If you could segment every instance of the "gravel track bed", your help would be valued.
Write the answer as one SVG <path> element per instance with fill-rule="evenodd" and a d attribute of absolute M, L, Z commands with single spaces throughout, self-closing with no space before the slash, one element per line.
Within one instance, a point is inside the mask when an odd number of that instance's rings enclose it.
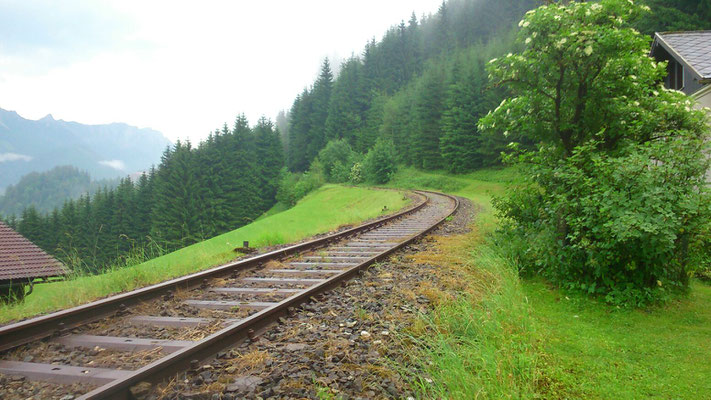
<path fill-rule="evenodd" d="M 389 355 L 387 347 L 389 333 L 397 330 L 398 326 L 383 326 L 378 315 L 383 309 L 383 298 L 393 294 L 394 281 L 416 282 L 418 278 L 411 276 L 390 276 L 391 272 L 379 277 L 378 272 L 400 256 L 395 256 L 382 265 L 371 267 L 363 276 L 328 294 L 322 302 L 306 304 L 295 316 L 269 331 L 255 343 L 246 343 L 237 348 L 221 354 L 212 362 L 163 387 L 153 388 L 146 384 L 135 387 L 135 398 L 215 399 L 256 398 L 257 394 L 264 398 L 315 397 L 314 384 L 337 393 L 352 393 L 364 398 L 372 398 L 371 393 L 402 393 L 406 391 L 400 379 L 390 376 L 381 360 Z M 202 309 L 184 304 L 184 300 L 221 300 L 243 302 L 256 301 L 277 302 L 291 296 L 287 294 L 231 294 L 212 292 L 197 288 L 192 290 L 166 294 L 161 298 L 132 307 L 117 315 L 71 330 L 70 334 L 81 334 L 173 340 L 199 340 L 223 328 L 225 320 L 244 318 L 259 311 L 241 308 L 225 310 Z M 166 355 L 158 349 L 135 352 L 123 352 L 98 348 L 70 348 L 46 340 L 19 348 L 5 355 L 7 360 L 129 370 L 139 368 Z M 0 398 L 9 400 L 20 399 L 54 399 L 69 400 L 96 387 L 88 384 L 67 385 L 27 380 L 21 377 L 0 374 Z M 303 289 L 312 284 L 276 284 L 269 282 L 243 282 L 242 278 L 255 277 L 327 279 L 335 274 L 286 274 L 270 272 L 271 269 L 293 269 L 287 263 L 269 262 L 261 268 L 235 272 L 230 276 L 209 281 L 210 287 L 238 287 Z M 125 320 L 137 315 L 213 318 L 213 323 L 190 328 L 177 328 L 130 324 Z M 328 255 L 326 248 L 302 254 L 299 258 Z M 423 244 L 414 244 L 397 254 L 416 251 Z M 351 227 L 343 227 L 307 240 L 335 233 Z M 284 245 L 262 249 L 262 254 L 285 246 Z M 403 304 L 403 309 L 419 310 Z M 326 266 L 318 269 L 337 269 Z M 338 266 L 343 270 L 351 266 Z"/>
<path fill-rule="evenodd" d="M 408 360 L 408 354 L 402 345 L 416 317 L 431 310 L 432 306 L 428 298 L 420 293 L 423 286 L 438 284 L 434 265 L 413 264 L 410 256 L 425 250 L 437 251 L 430 236 L 407 246 L 382 263 L 372 266 L 359 277 L 328 293 L 322 301 L 305 304 L 295 316 L 270 329 L 253 342 L 248 341 L 237 348 L 221 354 L 218 358 L 194 371 L 183 374 L 169 384 L 151 388 L 143 387 L 137 394 L 139 399 L 183 399 L 201 400 L 327 398 L 360 399 L 406 399 L 415 395 L 410 384 L 419 378 L 425 379 Z M 460 210 L 433 234 L 443 236 L 467 233 L 476 209 L 467 199 L 460 199 Z"/>
<path fill-rule="evenodd" d="M 65 385 L 43 382 L 31 382 L 20 376 L 9 376 L 0 374 L 0 387 L 2 390 L 3 399 L 10 399 L 43 400 L 47 399 L 72 400 L 76 398 L 72 393 L 82 393 L 95 388 L 95 386 L 78 383 L 70 385 Z"/>

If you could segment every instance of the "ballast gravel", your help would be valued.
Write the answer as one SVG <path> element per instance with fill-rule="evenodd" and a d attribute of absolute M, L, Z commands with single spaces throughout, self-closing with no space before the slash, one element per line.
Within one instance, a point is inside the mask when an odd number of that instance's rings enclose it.
<path fill-rule="evenodd" d="M 132 387 L 134 399 L 243 399 L 342 398 L 354 399 L 389 398 L 407 398 L 413 395 L 410 385 L 413 379 L 420 377 L 419 371 L 408 366 L 407 355 L 401 345 L 409 324 L 420 314 L 431 310 L 428 298 L 414 294 L 421 282 L 437 285 L 433 265 L 412 264 L 409 256 L 424 250 L 432 250 L 432 240 L 426 237 L 396 253 L 384 262 L 373 266 L 345 285 L 328 293 L 319 301 L 306 304 L 292 317 L 285 319 L 252 342 L 247 342 L 234 349 L 221 353 L 212 361 L 174 378 L 170 383 L 155 386 L 144 382 Z M 220 320 L 235 316 L 234 311 L 196 310 L 180 304 L 190 293 L 176 293 L 165 298 L 127 311 L 123 318 L 155 311 L 164 316 L 198 316 L 218 319 L 217 323 L 195 329 L 160 328 L 101 321 L 76 329 L 71 333 L 184 340 L 198 340 L 221 328 Z M 98 366 L 126 369 L 136 369 L 160 357 L 159 352 L 126 353 L 101 349 L 85 350 L 67 349 L 52 343 L 44 342 L 38 346 L 20 348 L 12 353 L 12 359 L 19 361 Z M 69 400 L 93 388 L 89 385 L 66 385 L 29 381 L 21 377 L 0 374 L 2 399 L 54 399 Z M 465 233 L 476 210 L 468 200 L 460 199 L 461 204 L 458 212 L 434 232 L 437 236 Z M 224 279 L 227 285 L 242 277 L 243 272 Z M 217 300 L 227 297 L 212 293 L 207 298 Z"/>
<path fill-rule="evenodd" d="M 305 304 L 293 317 L 285 319 L 252 342 L 248 341 L 236 348 L 221 354 L 213 361 L 175 378 L 170 384 L 154 387 L 137 397 L 141 399 L 188 399 L 201 400 L 329 398 L 358 399 L 415 398 L 410 384 L 419 378 L 426 380 L 409 362 L 403 343 L 410 325 L 419 314 L 429 312 L 432 307 L 427 297 L 415 293 L 422 282 L 437 285 L 434 266 L 412 263 L 410 256 L 419 252 L 433 249 L 433 239 L 426 237 L 418 242 L 407 246 L 385 261 L 370 268 L 357 278 L 326 294 L 322 300 Z M 461 199 L 460 209 L 452 218 L 435 231 L 435 235 L 455 235 L 467 232 L 476 209 L 469 200 Z"/>

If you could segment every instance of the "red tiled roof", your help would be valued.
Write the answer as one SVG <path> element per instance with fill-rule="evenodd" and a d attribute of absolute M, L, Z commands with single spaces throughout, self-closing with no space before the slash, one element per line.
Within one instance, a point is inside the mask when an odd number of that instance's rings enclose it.
<path fill-rule="evenodd" d="M 65 275 L 67 272 L 66 268 L 58 261 L 46 253 L 27 239 L 16 232 L 4 223 L 0 221 L 0 280 L 10 280 L 26 278 L 51 277 Z"/>

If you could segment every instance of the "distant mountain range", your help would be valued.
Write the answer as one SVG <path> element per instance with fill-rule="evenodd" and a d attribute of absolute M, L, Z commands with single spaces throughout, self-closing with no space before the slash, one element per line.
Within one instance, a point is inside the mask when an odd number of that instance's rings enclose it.
<path fill-rule="evenodd" d="M 50 115 L 36 121 L 23 118 L 15 112 L 0 109 L 0 192 L 10 185 L 18 182 L 21 177 L 31 172 L 42 172 L 61 165 L 70 165 L 88 172 L 93 179 L 115 178 L 148 169 L 152 164 L 158 164 L 162 152 L 171 142 L 158 131 L 146 128 L 142 129 L 121 123 L 115 123 L 103 125 L 85 125 L 75 122 L 56 120 Z"/>

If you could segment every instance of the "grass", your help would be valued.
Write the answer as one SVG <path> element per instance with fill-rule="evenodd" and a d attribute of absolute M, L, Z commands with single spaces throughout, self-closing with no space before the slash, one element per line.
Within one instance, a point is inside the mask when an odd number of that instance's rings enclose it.
<path fill-rule="evenodd" d="M 538 373 L 535 340 L 536 329 L 514 268 L 487 245 L 485 234 L 490 228 L 490 224 L 478 222 L 471 233 L 450 237 L 435 237 L 438 249 L 414 255 L 415 262 L 442 267 L 436 270 L 438 284 L 428 286 L 425 294 L 436 307 L 432 313 L 421 317 L 421 327 L 414 332 L 415 356 L 425 373 L 415 384 L 420 398 L 473 399 L 530 398 L 534 396 Z"/>
<path fill-rule="evenodd" d="M 78 305 L 109 295 L 134 289 L 222 264 L 236 258 L 235 248 L 241 246 L 243 241 L 248 240 L 252 248 L 293 242 L 346 225 L 355 224 L 384 214 L 383 207 L 387 207 L 386 214 L 400 209 L 410 202 L 400 192 L 326 185 L 305 197 L 293 208 L 280 212 L 274 212 L 246 226 L 137 265 L 114 269 L 104 274 L 92 276 L 78 276 L 66 281 L 56 283 L 37 285 L 34 292 L 22 304 L 0 305 L 0 322 L 7 322 Z"/>
<path fill-rule="evenodd" d="M 540 279 L 520 279 L 514 266 L 502 255 L 505 244 L 493 244 L 489 235 L 498 225 L 491 206 L 491 196 L 505 193 L 507 186 L 520 182 L 516 171 L 510 169 L 484 170 L 465 175 L 424 172 L 409 169 L 398 172 L 389 186 L 441 190 L 469 198 L 480 207 L 473 232 L 447 240 L 438 239 L 440 250 L 428 260 L 456 279 L 448 278 L 454 293 L 443 297 L 433 312 L 421 318 L 422 328 L 414 335 L 415 349 L 424 378 L 415 383 L 422 398 L 477 399 L 521 398 L 568 399 L 638 399 L 642 398 L 683 399 L 711 398 L 711 364 L 708 356 L 711 343 L 711 286 L 694 280 L 689 295 L 662 306 L 641 310 L 620 310 L 588 297 L 568 295 Z"/>
<path fill-rule="evenodd" d="M 491 199 L 493 195 L 504 195 L 508 184 L 516 183 L 520 180 L 513 169 L 489 169 L 464 175 L 456 175 L 443 172 L 425 172 L 410 168 L 398 171 L 387 186 L 392 188 L 413 189 L 426 189 L 444 192 L 468 198 L 484 210 L 481 217 L 487 219 L 488 224 L 494 220 L 491 211 Z"/>
<path fill-rule="evenodd" d="M 518 181 L 517 174 L 509 169 L 492 169 L 465 175 L 453 175 L 441 172 L 429 173 L 409 169 L 399 171 L 389 185 L 395 187 L 439 190 L 471 199 L 479 210 L 472 232 L 449 239 L 438 238 L 438 250 L 427 258 L 430 264 L 442 266 L 440 280 L 445 282 L 445 290 L 455 294 L 442 295 L 443 301 L 437 302 L 435 310 L 421 319 L 426 328 L 415 337 L 417 357 L 421 368 L 431 381 L 424 379 L 416 383 L 421 398 L 473 399 L 530 398 L 534 396 L 538 380 L 536 367 L 538 360 L 535 342 L 536 329 L 515 267 L 498 254 L 487 238 L 496 226 L 491 204 L 491 196 L 505 194 L 507 185 Z"/>
<path fill-rule="evenodd" d="M 697 399 L 711 396 L 711 364 L 708 359 L 711 342 L 711 286 L 697 282 L 693 282 L 689 298 L 680 299 L 664 306 L 646 310 L 618 310 L 590 299 L 577 296 L 566 296 L 537 279 L 525 282 L 524 289 L 533 307 L 535 317 L 542 331 L 542 351 L 548 359 L 543 369 L 547 382 L 541 391 L 547 398 L 564 399 L 576 398 L 593 399 L 634 399 L 647 398 L 670 399 Z"/>

